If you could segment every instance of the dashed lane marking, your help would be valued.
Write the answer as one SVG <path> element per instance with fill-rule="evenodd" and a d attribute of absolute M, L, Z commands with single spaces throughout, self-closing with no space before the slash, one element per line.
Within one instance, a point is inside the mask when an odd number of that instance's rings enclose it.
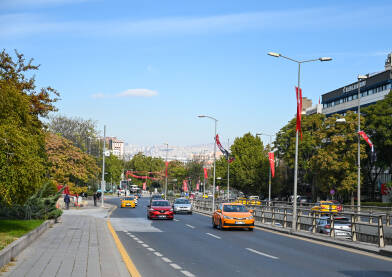
<path fill-rule="evenodd" d="M 214 235 L 210 233 L 205 233 L 208 235 L 218 239 L 221 239 L 221 237 Z"/>
<path fill-rule="evenodd" d="M 182 268 L 178 265 L 174 263 L 172 263 L 169 265 L 173 267 L 173 268 L 178 270 Z"/>
<path fill-rule="evenodd" d="M 155 255 L 159 257 L 160 257 L 164 256 L 162 254 L 158 252 L 154 252 Z"/>
<path fill-rule="evenodd" d="M 257 254 L 260 255 L 273 259 L 279 259 L 279 258 L 265 253 L 249 248 L 247 248 L 245 249 L 249 251 Z"/>
<path fill-rule="evenodd" d="M 173 262 L 169 259 L 165 257 L 162 257 L 162 260 L 168 263 L 169 263 Z"/>
<path fill-rule="evenodd" d="M 137 243 L 144 244 L 144 242 L 139 240 L 140 241 L 136 241 L 139 242 Z"/>
<path fill-rule="evenodd" d="M 184 224 L 190 228 L 194 229 L 195 227 L 191 225 L 187 224 Z"/>
<path fill-rule="evenodd" d="M 146 249 L 152 252 L 156 250 L 152 248 L 151 248 L 148 248 Z"/>
<path fill-rule="evenodd" d="M 175 219 L 173 220 L 178 222 L 180 220 L 177 219 Z"/>
<path fill-rule="evenodd" d="M 143 245 L 142 243 L 142 246 L 148 248 L 150 246 L 144 243 Z"/>
<path fill-rule="evenodd" d="M 196 275 L 194 275 L 188 271 L 184 270 L 182 271 L 181 271 L 185 276 L 189 277 L 193 277 Z"/>

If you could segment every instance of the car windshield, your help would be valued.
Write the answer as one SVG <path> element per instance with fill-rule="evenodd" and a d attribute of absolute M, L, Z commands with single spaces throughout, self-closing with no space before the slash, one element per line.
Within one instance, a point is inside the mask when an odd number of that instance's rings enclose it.
<path fill-rule="evenodd" d="M 169 201 L 153 201 L 152 204 L 152 206 L 170 206 L 170 205 Z"/>
<path fill-rule="evenodd" d="M 247 208 L 245 206 L 239 205 L 224 205 L 223 210 L 225 212 L 248 212 Z"/>
<path fill-rule="evenodd" d="M 125 198 L 123 199 L 125 200 L 134 200 L 134 197 L 127 197 Z"/>
<path fill-rule="evenodd" d="M 190 203 L 188 199 L 176 199 L 175 202 L 175 204 L 189 204 Z"/>

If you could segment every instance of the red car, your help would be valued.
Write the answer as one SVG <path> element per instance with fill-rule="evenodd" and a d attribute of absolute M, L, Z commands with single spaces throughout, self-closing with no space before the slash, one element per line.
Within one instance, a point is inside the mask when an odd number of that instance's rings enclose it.
<path fill-rule="evenodd" d="M 150 219 L 168 219 L 173 220 L 174 216 L 174 213 L 169 201 L 165 200 L 152 200 L 150 205 L 147 206 L 147 218 Z"/>

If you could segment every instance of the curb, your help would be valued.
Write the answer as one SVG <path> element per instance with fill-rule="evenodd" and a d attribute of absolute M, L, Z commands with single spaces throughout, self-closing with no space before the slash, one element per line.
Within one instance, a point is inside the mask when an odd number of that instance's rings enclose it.
<path fill-rule="evenodd" d="M 59 221 L 61 217 L 56 219 L 47 220 L 39 226 L 33 230 L 19 238 L 15 241 L 10 244 L 0 251 L 0 268 L 6 265 L 13 260 L 17 256 L 34 241 L 44 232 L 49 228 Z"/>
<path fill-rule="evenodd" d="M 378 255 L 388 257 L 392 257 L 392 251 L 381 248 L 379 248 L 375 245 L 371 245 L 367 246 L 360 243 L 340 241 L 330 238 L 325 238 L 312 235 L 300 232 L 294 232 L 290 229 L 285 229 L 255 222 L 255 227 L 258 227 L 259 229 L 263 229 L 289 235 L 303 238 L 307 239 L 321 242 L 333 245 L 337 245 L 343 247 L 354 249 Z M 207 216 L 212 215 L 208 212 L 202 211 L 194 211 L 200 214 Z M 370 247 L 374 249 L 370 249 Z"/>

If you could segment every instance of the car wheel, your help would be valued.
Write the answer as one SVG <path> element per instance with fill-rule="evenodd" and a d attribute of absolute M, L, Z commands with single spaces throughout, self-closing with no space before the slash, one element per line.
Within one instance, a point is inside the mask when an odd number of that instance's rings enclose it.
<path fill-rule="evenodd" d="M 221 218 L 219 221 L 219 228 L 220 230 L 224 230 Z"/>
<path fill-rule="evenodd" d="M 254 231 L 254 228 L 248 228 L 249 231 Z"/>
<path fill-rule="evenodd" d="M 214 228 L 218 227 L 217 226 L 214 221 L 214 219 L 212 216 L 212 227 Z"/>

